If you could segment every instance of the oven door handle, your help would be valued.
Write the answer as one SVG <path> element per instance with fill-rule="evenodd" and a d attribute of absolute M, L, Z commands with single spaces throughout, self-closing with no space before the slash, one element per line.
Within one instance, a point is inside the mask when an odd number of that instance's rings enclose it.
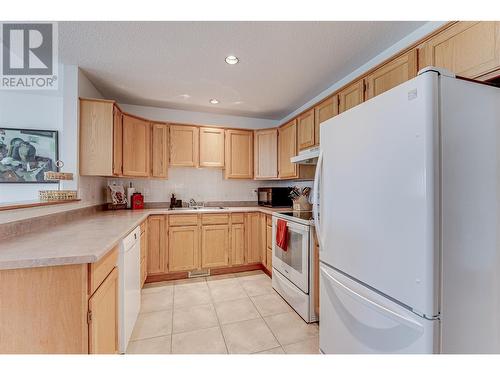
<path fill-rule="evenodd" d="M 313 186 L 313 214 L 314 224 L 316 231 L 316 235 L 318 242 L 320 250 L 321 252 L 322 246 L 322 235 L 321 230 L 319 208 L 320 210 L 320 183 L 322 171 L 323 158 L 323 154 L 320 150 L 315 172 L 315 176 Z"/>

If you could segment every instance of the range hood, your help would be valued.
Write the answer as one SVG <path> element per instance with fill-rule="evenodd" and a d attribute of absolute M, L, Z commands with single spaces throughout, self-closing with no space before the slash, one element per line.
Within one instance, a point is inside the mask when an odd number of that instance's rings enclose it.
<path fill-rule="evenodd" d="M 319 156 L 319 151 L 320 151 L 319 147 L 316 147 L 301 151 L 300 151 L 298 155 L 290 158 L 292 163 L 313 165 L 317 164 L 317 160 Z"/>

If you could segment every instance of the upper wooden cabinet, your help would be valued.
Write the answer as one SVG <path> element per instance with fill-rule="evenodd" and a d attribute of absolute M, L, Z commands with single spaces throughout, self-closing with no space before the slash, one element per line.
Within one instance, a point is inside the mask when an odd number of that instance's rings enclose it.
<path fill-rule="evenodd" d="M 170 166 L 198 167 L 199 163 L 199 128 L 195 126 L 170 125 Z"/>
<path fill-rule="evenodd" d="M 103 176 L 112 176 L 117 174 L 121 174 L 121 142 L 118 142 L 115 147 L 115 138 L 120 141 L 121 137 L 121 114 L 115 105 L 113 101 L 94 99 L 80 99 L 80 137 L 79 151 L 80 175 Z"/>
<path fill-rule="evenodd" d="M 130 115 L 124 114 L 123 119 L 123 174 L 127 176 L 148 177 L 150 174 L 150 144 L 151 140 L 150 135 L 150 122 Z"/>
<path fill-rule="evenodd" d="M 116 106 L 114 106 L 113 111 L 114 115 L 113 116 L 113 174 L 118 176 L 123 174 L 123 126 L 122 128 L 123 115 L 120 109 Z"/>
<path fill-rule="evenodd" d="M 253 132 L 246 130 L 235 130 L 229 129 L 225 131 L 225 178 L 230 179 L 253 179 Z"/>
<path fill-rule="evenodd" d="M 390 61 L 370 74 L 365 78 L 366 86 L 366 99 L 372 98 L 416 76 L 417 72 L 417 50 L 414 49 L 397 58 Z"/>
<path fill-rule="evenodd" d="M 419 67 L 420 69 L 426 66 L 435 66 L 447 69 L 458 75 L 470 78 L 492 78 L 485 75 L 500 69 L 500 21 L 488 21 L 474 22 L 459 22 L 455 24 L 436 35 L 419 47 Z M 498 71 L 494 75 L 499 75 Z"/>
<path fill-rule="evenodd" d="M 214 128 L 202 127 L 199 131 L 199 144 L 200 160 L 199 165 L 202 167 L 224 167 L 224 161 L 225 146 L 224 142 L 225 136 L 225 132 L 223 128 Z"/>
<path fill-rule="evenodd" d="M 151 126 L 151 177 L 167 178 L 168 174 L 169 150 L 169 128 L 167 124 L 159 123 L 153 123 Z"/>
<path fill-rule="evenodd" d="M 297 176 L 297 164 L 291 163 L 290 158 L 297 155 L 297 123 L 295 119 L 278 129 L 278 150 L 279 172 L 279 179 L 296 178 Z"/>
<path fill-rule="evenodd" d="M 339 99 L 339 114 L 347 110 L 360 104 L 364 101 L 364 82 L 362 78 L 348 86 L 338 93 Z"/>
<path fill-rule="evenodd" d="M 320 145 L 320 124 L 325 121 L 338 114 L 339 113 L 338 108 L 338 96 L 334 95 L 315 106 L 314 110 L 315 116 L 314 121 L 315 119 L 315 128 L 314 132 L 315 136 L 315 145 Z"/>
<path fill-rule="evenodd" d="M 307 149 L 315 145 L 315 130 L 314 113 L 314 109 L 311 109 L 298 117 L 297 121 L 298 125 L 297 124 L 298 130 L 298 146 L 299 150 Z"/>
<path fill-rule="evenodd" d="M 257 130 L 254 134 L 254 179 L 278 179 L 278 129 Z"/>

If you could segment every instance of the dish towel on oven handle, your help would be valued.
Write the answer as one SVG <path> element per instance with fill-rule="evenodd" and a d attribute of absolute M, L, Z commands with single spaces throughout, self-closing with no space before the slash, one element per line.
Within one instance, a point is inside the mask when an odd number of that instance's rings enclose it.
<path fill-rule="evenodd" d="M 279 246 L 282 250 L 286 252 L 287 250 L 288 241 L 288 237 L 287 222 L 284 220 L 278 219 L 277 221 L 276 242 L 277 246 Z"/>

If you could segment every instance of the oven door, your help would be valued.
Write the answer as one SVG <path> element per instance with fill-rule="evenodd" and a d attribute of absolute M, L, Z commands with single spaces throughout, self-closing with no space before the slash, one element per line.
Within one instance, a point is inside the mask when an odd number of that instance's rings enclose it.
<path fill-rule="evenodd" d="M 309 254 L 310 226 L 287 221 L 288 236 L 288 246 L 286 251 L 277 246 L 276 239 L 277 217 L 273 217 L 272 234 L 272 240 L 273 258 L 272 260 L 273 268 L 279 272 L 305 293 L 309 293 Z"/>

